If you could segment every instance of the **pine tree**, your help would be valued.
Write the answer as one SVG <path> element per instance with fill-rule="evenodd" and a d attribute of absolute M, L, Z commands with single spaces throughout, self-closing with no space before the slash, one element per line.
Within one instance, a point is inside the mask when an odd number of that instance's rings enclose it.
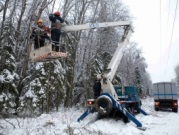
<path fill-rule="evenodd" d="M 23 90 L 20 97 L 19 106 L 18 110 L 20 114 L 28 115 L 41 113 L 46 112 L 48 113 L 51 110 L 56 107 L 57 111 L 60 104 L 60 103 L 64 102 L 65 97 L 64 84 L 65 83 L 64 78 L 65 71 L 59 61 L 55 61 L 55 62 L 42 63 L 38 63 L 33 66 L 30 70 L 31 73 L 23 80 Z"/>
<path fill-rule="evenodd" d="M 1 43 L 0 54 L 1 54 L 0 59 L 0 112 L 7 114 L 12 114 L 16 113 L 16 108 L 17 106 L 16 101 L 18 93 L 16 85 L 17 80 L 18 82 L 19 77 L 16 73 L 16 69 L 15 56 L 13 49 L 14 44 L 12 36 L 13 34 L 13 28 L 10 22 L 6 22 L 5 27 L 4 25 L 3 33 L 1 33 L 0 38 L 1 36 L 0 45 Z"/>
<path fill-rule="evenodd" d="M 134 79 L 135 85 L 136 87 L 140 96 L 142 96 L 143 91 L 142 90 L 142 80 L 139 69 L 137 66 L 135 69 L 135 81 Z"/>

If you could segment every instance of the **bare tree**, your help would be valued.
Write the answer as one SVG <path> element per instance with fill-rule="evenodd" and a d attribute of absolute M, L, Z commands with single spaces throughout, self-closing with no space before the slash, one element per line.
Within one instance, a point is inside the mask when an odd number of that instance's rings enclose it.
<path fill-rule="evenodd" d="M 1 36 L 3 32 L 4 27 L 5 23 L 4 25 L 5 22 L 7 10 L 8 10 L 9 0 L 6 0 L 3 8 L 3 14 L 1 26 L 0 35 Z M 3 37 L 0 37 L 0 43 L 2 39 L 1 38 Z"/>
<path fill-rule="evenodd" d="M 5 6 L 4 5 L 4 1 L 6 0 L 0 2 L 0 12 L 3 11 Z"/>

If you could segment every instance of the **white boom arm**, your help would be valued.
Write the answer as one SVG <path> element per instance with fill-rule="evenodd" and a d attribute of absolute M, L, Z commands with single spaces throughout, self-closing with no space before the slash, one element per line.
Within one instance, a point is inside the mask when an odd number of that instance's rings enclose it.
<path fill-rule="evenodd" d="M 62 31 L 67 32 L 73 31 L 77 31 L 89 29 L 93 29 L 98 28 L 114 26 L 126 26 L 125 33 L 124 31 L 124 36 L 122 38 L 121 42 L 119 43 L 117 48 L 109 64 L 107 69 L 111 70 L 107 73 L 103 74 L 103 79 L 102 77 L 101 83 L 103 91 L 104 92 L 110 93 L 117 101 L 118 97 L 116 91 L 115 91 L 111 81 L 112 81 L 113 78 L 119 65 L 122 58 L 123 52 L 123 50 L 126 46 L 128 42 L 128 40 L 131 34 L 132 30 L 130 24 L 131 26 L 131 22 L 127 21 L 119 21 L 117 22 L 113 22 L 95 23 L 89 23 L 80 25 L 76 25 L 66 26 L 62 28 Z"/>
<path fill-rule="evenodd" d="M 90 23 L 78 25 L 74 25 L 62 27 L 62 28 L 61 30 L 66 32 L 77 31 L 89 29 L 95 29 L 104 27 L 117 26 L 123 26 L 130 25 L 130 22 L 128 21 L 118 21 L 116 22 L 111 22 L 97 23 Z"/>
<path fill-rule="evenodd" d="M 122 40 L 119 44 L 108 66 L 108 69 L 111 70 L 107 73 L 103 74 L 103 79 L 102 77 L 101 83 L 103 91 L 103 92 L 107 92 L 110 93 L 117 101 L 118 97 L 116 91 L 115 91 L 111 81 L 112 81 L 113 78 L 119 65 L 122 58 L 123 52 L 122 52 L 123 50 L 126 46 L 128 42 L 128 40 L 130 36 L 132 31 L 131 26 L 131 22 L 127 21 L 120 21 L 116 22 L 112 22 L 96 23 L 89 23 L 80 25 L 76 25 L 66 26 L 62 28 L 62 31 L 66 32 L 73 31 L 77 31 L 81 30 L 92 29 L 104 27 L 117 26 L 127 26 L 125 30 L 124 35 L 122 38 Z"/>
<path fill-rule="evenodd" d="M 129 24 L 126 29 L 123 38 L 122 36 L 122 41 L 119 43 L 117 48 L 108 66 L 108 71 L 109 71 L 108 73 L 104 73 L 102 77 L 101 83 L 103 91 L 103 93 L 109 93 L 117 100 L 118 100 L 118 96 L 112 84 L 112 82 L 111 82 L 116 72 L 121 60 L 123 55 L 123 51 L 125 47 L 126 47 L 129 40 L 129 38 L 132 32 L 131 26 Z"/>
<path fill-rule="evenodd" d="M 125 31 L 124 35 L 121 42 L 119 43 L 117 48 L 107 68 L 108 69 L 111 71 L 107 73 L 106 76 L 109 80 L 113 81 L 112 80 L 116 72 L 121 60 L 123 55 L 123 51 L 127 45 L 128 43 L 128 41 L 131 35 L 132 31 L 131 27 L 129 26 L 128 26 Z"/>

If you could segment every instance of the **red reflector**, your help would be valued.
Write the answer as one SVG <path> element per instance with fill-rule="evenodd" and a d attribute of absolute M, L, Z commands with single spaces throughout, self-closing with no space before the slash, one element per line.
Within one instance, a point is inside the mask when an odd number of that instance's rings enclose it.
<path fill-rule="evenodd" d="M 87 101 L 88 106 L 89 105 L 92 105 L 94 103 L 91 101 Z"/>
<path fill-rule="evenodd" d="M 124 102 L 120 102 L 120 104 L 124 104 Z"/>
<path fill-rule="evenodd" d="M 178 106 L 177 102 L 174 102 L 173 104 L 174 106 Z"/>
<path fill-rule="evenodd" d="M 155 102 L 155 106 L 159 106 L 159 102 Z"/>

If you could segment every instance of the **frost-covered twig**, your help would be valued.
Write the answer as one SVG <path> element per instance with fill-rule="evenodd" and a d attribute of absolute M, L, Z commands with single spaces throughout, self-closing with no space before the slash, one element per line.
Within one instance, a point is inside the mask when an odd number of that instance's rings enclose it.
<path fill-rule="evenodd" d="M 14 130 L 16 128 L 14 124 L 7 120 L 2 116 L 0 115 L 1 118 L 4 118 L 2 119 L 8 123 L 13 126 Z"/>

